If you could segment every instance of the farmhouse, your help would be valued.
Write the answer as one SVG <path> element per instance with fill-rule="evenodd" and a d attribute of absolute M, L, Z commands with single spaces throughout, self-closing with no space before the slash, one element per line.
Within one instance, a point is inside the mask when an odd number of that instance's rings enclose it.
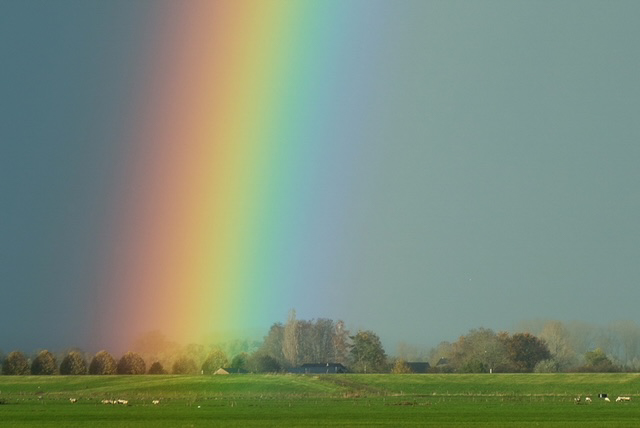
<path fill-rule="evenodd" d="M 239 374 L 244 374 L 248 373 L 248 371 L 240 368 L 220 368 L 214 372 L 214 375 L 220 375 Z"/>
<path fill-rule="evenodd" d="M 407 362 L 406 364 L 410 369 L 412 373 L 428 373 L 430 366 L 431 365 L 427 362 Z"/>
<path fill-rule="evenodd" d="M 436 366 L 439 367 L 448 366 L 449 364 L 448 359 L 443 357 L 442 357 L 437 361 Z"/>
<path fill-rule="evenodd" d="M 307 363 L 298 367 L 290 369 L 289 370 L 290 373 L 306 374 L 324 374 L 345 373 L 348 371 L 346 367 L 339 363 Z"/>

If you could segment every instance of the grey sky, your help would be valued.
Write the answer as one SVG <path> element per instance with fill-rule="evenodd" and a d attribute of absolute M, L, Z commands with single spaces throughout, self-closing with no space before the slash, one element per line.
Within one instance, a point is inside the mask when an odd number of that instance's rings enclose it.
<path fill-rule="evenodd" d="M 300 318 L 328 317 L 345 320 L 352 329 L 365 328 L 378 332 L 391 352 L 397 341 L 434 345 L 477 327 L 508 329 L 525 319 L 540 318 L 602 322 L 625 319 L 638 320 L 640 261 L 640 171 L 640 49 L 640 3 L 632 1 L 397 1 L 382 30 L 376 21 L 367 26 L 367 10 L 363 11 L 343 59 L 350 64 L 338 85 L 346 90 L 335 114 L 354 127 L 335 126 L 339 141 L 352 141 L 352 146 L 333 146 L 324 161 L 334 174 L 321 178 L 326 189 L 313 197 L 318 207 L 342 207 L 344 213 L 322 212 L 341 219 L 308 232 L 318 245 L 305 272 L 318 271 L 296 308 Z M 6 327 L 0 335 L 0 350 L 93 346 L 87 330 L 95 302 L 85 285 L 98 277 L 100 249 L 95 242 L 106 237 L 105 214 L 110 201 L 101 192 L 121 171 L 113 144 L 129 125 L 126 108 L 130 86 L 140 71 L 134 45 L 141 47 L 152 2 L 36 2 L 0 1 L 0 192 L 0 322 Z M 314 260 L 329 258 L 334 268 L 327 274 Z M 362 88 L 373 88 L 366 100 L 360 96 Z M 282 319 L 286 318 L 286 308 L 276 308 Z"/>

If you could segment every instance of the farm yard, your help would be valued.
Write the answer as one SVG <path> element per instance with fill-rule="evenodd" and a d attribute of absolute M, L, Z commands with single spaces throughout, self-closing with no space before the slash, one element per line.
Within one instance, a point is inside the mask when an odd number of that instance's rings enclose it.
<path fill-rule="evenodd" d="M 615 373 L 611 374 L 438 374 L 416 375 L 245 375 L 211 376 L 150 375 L 128 376 L 0 376 L 0 419 L 4 426 L 20 427 L 35 426 L 125 426 L 129 427 L 270 426 L 361 426 L 530 427 L 638 427 L 640 406 L 636 400 L 640 395 L 640 375 Z M 631 397 L 629 401 L 615 402 L 618 396 Z M 608 393 L 609 402 L 597 396 Z"/>

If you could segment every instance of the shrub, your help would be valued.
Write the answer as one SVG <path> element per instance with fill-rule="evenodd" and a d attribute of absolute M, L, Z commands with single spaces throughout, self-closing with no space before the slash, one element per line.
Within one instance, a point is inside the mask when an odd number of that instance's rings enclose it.
<path fill-rule="evenodd" d="M 117 368 L 115 360 L 107 351 L 103 350 L 95 355 L 92 360 L 89 366 L 89 374 L 94 375 L 109 375 L 116 374 L 116 370 Z"/>
<path fill-rule="evenodd" d="M 36 375 L 52 375 L 56 374 L 58 370 L 56 358 L 52 353 L 47 350 L 41 350 L 38 354 L 34 359 L 31 365 L 31 374 Z"/>
<path fill-rule="evenodd" d="M 79 352 L 75 351 L 71 351 L 64 357 L 60 365 L 60 375 L 83 375 L 87 374 L 87 364 L 85 359 L 83 355 Z"/>
<path fill-rule="evenodd" d="M 392 369 L 392 373 L 395 374 L 407 374 L 412 373 L 412 371 L 410 367 L 405 360 L 401 359 L 397 359 Z"/>
<path fill-rule="evenodd" d="M 163 367 L 161 363 L 156 361 L 151 365 L 149 369 L 148 374 L 165 374 L 167 373 L 165 369 Z"/>
<path fill-rule="evenodd" d="M 613 363 L 609 357 L 605 353 L 600 347 L 594 350 L 586 353 L 585 356 L 586 363 L 583 367 L 578 367 L 577 371 L 584 372 L 618 372 L 623 370 Z"/>
<path fill-rule="evenodd" d="M 534 373 L 556 373 L 560 371 L 560 365 L 558 361 L 552 358 L 553 359 L 546 359 L 538 362 L 534 368 Z"/>
<path fill-rule="evenodd" d="M 30 370 L 29 369 L 29 364 L 27 359 L 23 353 L 19 351 L 14 351 L 9 353 L 2 366 L 2 373 L 6 375 L 28 375 Z"/>
<path fill-rule="evenodd" d="M 121 358 L 118 363 L 117 368 L 117 374 L 128 374 L 132 375 L 145 374 L 146 372 L 146 365 L 142 357 L 138 354 L 134 352 L 126 352 Z"/>
<path fill-rule="evenodd" d="M 460 368 L 460 372 L 465 373 L 486 373 L 489 371 L 485 364 L 477 359 L 473 359 L 463 364 Z"/>
<path fill-rule="evenodd" d="M 178 358 L 174 363 L 172 367 L 172 374 L 197 374 L 198 370 L 197 365 L 194 360 L 188 357 L 184 356 Z"/>
<path fill-rule="evenodd" d="M 262 373 L 273 373 L 281 371 L 281 366 L 275 358 L 269 355 L 260 354 L 262 355 L 253 355 L 250 362 L 251 367 L 255 372 Z"/>

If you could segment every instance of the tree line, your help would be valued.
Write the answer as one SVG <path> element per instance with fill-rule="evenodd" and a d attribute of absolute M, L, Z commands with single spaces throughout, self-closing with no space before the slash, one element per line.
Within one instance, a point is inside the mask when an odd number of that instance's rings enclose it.
<path fill-rule="evenodd" d="M 360 330 L 352 336 L 342 320 L 334 321 L 330 319 L 302 320 L 296 318 L 296 312 L 292 310 L 285 324 L 275 323 L 271 327 L 261 346 L 256 351 L 254 355 L 261 360 L 270 362 L 271 366 L 279 371 L 290 369 L 308 363 L 340 363 L 353 372 L 383 372 L 388 370 L 387 356 L 379 336 L 371 330 Z"/>
<path fill-rule="evenodd" d="M 47 350 L 39 351 L 31 361 L 22 351 L 14 351 L 10 353 L 2 360 L 2 375 L 109 375 L 120 374 L 127 375 L 150 374 L 212 374 L 220 368 L 228 368 L 249 369 L 251 360 L 248 355 L 242 353 L 229 360 L 223 350 L 215 349 L 207 355 L 203 362 L 199 363 L 192 357 L 188 355 L 181 355 L 176 357 L 171 365 L 167 368 L 159 361 L 154 361 L 148 366 L 144 357 L 140 353 L 129 351 L 116 360 L 109 352 L 103 350 L 98 352 L 91 359 L 87 359 L 84 353 L 74 350 L 67 353 L 58 366 L 56 355 Z"/>
<path fill-rule="evenodd" d="M 273 324 L 262 342 L 234 341 L 207 348 L 203 345 L 193 344 L 182 347 L 167 340 L 160 332 L 152 332 L 141 337 L 133 345 L 134 351 L 128 351 L 117 360 L 108 352 L 103 350 L 90 357 L 75 349 L 64 355 L 59 366 L 57 356 L 47 350 L 42 350 L 31 360 L 21 351 L 12 351 L 2 360 L 2 374 L 9 375 L 64 375 L 159 374 L 211 374 L 220 368 L 230 368 L 248 372 L 265 373 L 283 372 L 305 363 L 340 363 L 354 372 L 382 372 L 388 369 L 388 360 L 379 337 L 373 331 L 359 331 L 351 337 L 343 321 L 334 321 L 329 319 L 305 320 L 296 319 L 295 311 L 291 311 L 287 322 Z M 228 358 L 232 351 L 233 358 Z"/>
<path fill-rule="evenodd" d="M 633 323 L 616 323 L 604 328 L 589 327 L 579 323 L 567 324 L 557 321 L 530 323 L 523 328 L 526 332 L 512 334 L 483 328 L 473 329 L 453 342 L 444 342 L 417 358 L 408 356 L 406 347 L 395 357 L 388 356 L 378 335 L 371 330 L 361 330 L 351 335 L 344 322 L 323 318 L 312 320 L 298 319 L 292 309 L 286 322 L 273 324 L 262 341 L 235 341 L 207 347 L 199 344 L 191 344 L 183 347 L 167 340 L 160 332 L 151 332 L 139 338 L 133 345 L 133 349 L 117 359 L 104 349 L 92 356 L 76 350 L 57 355 L 47 350 L 40 351 L 31 359 L 20 351 L 14 351 L 3 357 L 0 351 L 1 373 L 7 375 L 61 375 L 158 374 L 212 374 L 221 367 L 250 372 L 283 372 L 307 363 L 340 363 L 354 373 L 408 373 L 412 370 L 406 361 L 429 361 L 431 372 L 568 372 L 573 371 L 590 372 L 637 371 L 640 367 L 640 328 Z"/>
<path fill-rule="evenodd" d="M 431 351 L 429 360 L 435 365 L 434 371 L 478 372 L 519 372 L 523 371 L 544 372 L 615 372 L 640 370 L 640 327 L 631 321 L 617 322 L 602 327 L 580 322 L 565 323 L 556 320 L 524 322 L 520 329 L 528 332 L 511 335 L 504 332 L 496 333 L 490 329 L 480 328 L 471 330 L 454 342 L 443 342 Z M 446 365 L 437 363 L 446 360 Z M 517 349 L 526 350 L 523 354 Z"/>

